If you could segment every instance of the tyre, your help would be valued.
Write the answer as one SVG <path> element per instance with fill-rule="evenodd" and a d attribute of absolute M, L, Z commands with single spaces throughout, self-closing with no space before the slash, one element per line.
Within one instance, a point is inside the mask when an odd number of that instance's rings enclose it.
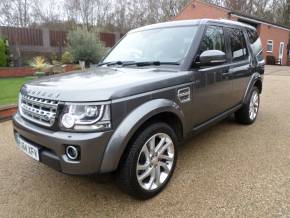
<path fill-rule="evenodd" d="M 247 125 L 254 123 L 257 117 L 259 109 L 260 99 L 259 89 L 255 86 L 254 86 L 251 91 L 250 96 L 248 100 L 235 114 L 235 118 L 237 122 L 244 124 L 249 124 Z"/>
<path fill-rule="evenodd" d="M 137 134 L 129 145 L 129 149 L 126 150 L 124 156 L 121 161 L 118 173 L 118 183 L 121 189 L 134 197 L 145 200 L 154 197 L 163 190 L 169 181 L 175 168 L 177 157 L 177 150 L 176 146 L 177 138 L 175 133 L 170 126 L 165 123 L 156 123 L 147 127 L 142 131 Z"/>

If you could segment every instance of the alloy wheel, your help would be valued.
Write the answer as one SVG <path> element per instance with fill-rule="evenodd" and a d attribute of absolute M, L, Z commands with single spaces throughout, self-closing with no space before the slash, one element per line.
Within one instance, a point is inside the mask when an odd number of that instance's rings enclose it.
<path fill-rule="evenodd" d="M 259 106 L 259 95 L 257 91 L 255 90 L 254 90 L 251 97 L 250 102 L 249 111 L 250 119 L 253 120 L 257 117 Z"/>
<path fill-rule="evenodd" d="M 144 189 L 148 191 L 152 191 L 157 189 L 163 185 L 166 181 L 170 174 L 172 170 L 175 156 L 174 145 L 172 140 L 170 136 L 164 133 L 157 133 L 152 136 L 143 146 L 140 152 L 137 163 L 136 170 L 137 179 L 140 186 Z"/>

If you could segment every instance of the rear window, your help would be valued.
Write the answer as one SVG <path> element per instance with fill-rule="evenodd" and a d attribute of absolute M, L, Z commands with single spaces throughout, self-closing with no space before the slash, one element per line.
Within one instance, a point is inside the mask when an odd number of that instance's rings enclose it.
<path fill-rule="evenodd" d="M 256 31 L 252 29 L 247 29 L 247 33 L 249 38 L 250 43 L 253 44 L 257 41 L 259 37 L 257 31 Z"/>
<path fill-rule="evenodd" d="M 228 30 L 230 38 L 230 42 L 232 54 L 233 61 L 239 61 L 246 60 L 248 57 L 248 52 L 244 35 L 242 31 L 242 30 L 234 28 L 228 28 Z"/>
<path fill-rule="evenodd" d="M 255 56 L 257 57 L 258 61 L 264 60 L 263 59 L 262 50 L 262 46 L 260 38 L 256 30 L 251 29 L 247 29 L 247 33 L 249 38 L 251 49 L 252 49 Z"/>

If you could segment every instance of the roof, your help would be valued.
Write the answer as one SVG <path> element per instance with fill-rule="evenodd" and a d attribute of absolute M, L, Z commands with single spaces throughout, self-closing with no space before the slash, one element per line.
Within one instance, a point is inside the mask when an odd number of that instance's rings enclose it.
<path fill-rule="evenodd" d="M 289 31 L 290 31 L 290 28 L 284 25 L 279 24 L 269 21 L 265 19 L 259 18 L 255 16 L 248 15 L 234 10 L 228 9 L 230 8 L 225 7 L 210 3 L 205 2 L 201 0 L 194 0 L 196 1 L 203 4 L 209 5 L 213 7 L 214 7 L 227 11 L 229 15 L 236 15 L 245 18 L 249 18 L 247 19 L 258 21 L 257 23 L 264 23 L 268 24 L 285 29 Z M 193 2 L 189 3 L 192 4 L 192 3 Z"/>
<path fill-rule="evenodd" d="M 290 28 L 284 25 L 277 24 L 273 22 L 268 21 L 264 19 L 258 18 L 254 16 L 246 15 L 242 13 L 235 11 L 230 11 L 232 12 L 228 12 L 230 13 L 228 14 L 235 15 L 247 18 L 249 19 L 258 21 L 260 23 L 264 23 L 268 24 L 282 28 L 287 29 L 289 32 L 290 30 Z"/>
<path fill-rule="evenodd" d="M 152 29 L 168 27 L 181 26 L 197 25 L 200 24 L 200 23 L 202 19 L 197 19 L 193 20 L 189 20 L 173 21 L 166 22 L 154 24 L 149 25 L 135 29 L 134 29 L 129 32 L 135 32 L 147 30 Z"/>
<path fill-rule="evenodd" d="M 194 25 L 205 24 L 209 22 L 211 22 L 225 24 L 236 26 L 247 27 L 247 28 L 256 29 L 250 25 L 243 23 L 235 21 L 223 19 L 193 19 L 191 20 L 186 20 L 172 21 L 160 23 L 149 25 L 135 29 L 131 30 L 130 33 L 133 32 L 146 31 L 146 30 L 162 28 L 170 27 L 174 27 L 187 26 Z"/>

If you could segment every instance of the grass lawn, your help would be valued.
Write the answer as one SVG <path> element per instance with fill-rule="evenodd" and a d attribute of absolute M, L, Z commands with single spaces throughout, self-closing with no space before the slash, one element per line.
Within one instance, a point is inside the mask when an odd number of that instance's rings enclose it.
<path fill-rule="evenodd" d="M 22 77 L 18 78 L 1 78 L 0 81 L 0 106 L 14 104 L 16 104 L 18 100 L 18 94 L 21 87 L 25 82 L 33 79 L 33 77 Z"/>

